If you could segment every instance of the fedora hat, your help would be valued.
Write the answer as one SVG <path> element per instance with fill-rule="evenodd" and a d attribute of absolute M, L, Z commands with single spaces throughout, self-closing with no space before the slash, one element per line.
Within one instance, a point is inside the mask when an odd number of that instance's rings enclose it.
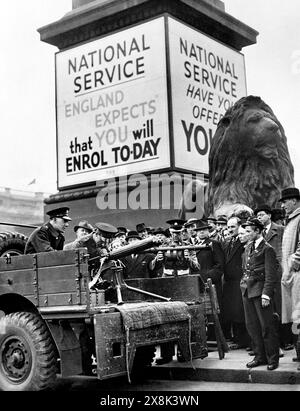
<path fill-rule="evenodd" d="M 268 213 L 269 214 L 273 213 L 272 212 L 272 210 L 270 206 L 266 204 L 261 204 L 263 205 L 260 205 L 255 209 L 254 214 L 257 215 L 260 211 L 264 211 Z"/>
<path fill-rule="evenodd" d="M 295 188 L 287 188 L 282 191 L 280 200 L 279 201 L 281 202 L 285 200 L 294 198 L 296 199 L 300 199 L 300 194 L 299 189 Z"/>
<path fill-rule="evenodd" d="M 210 228 L 207 222 L 203 220 L 197 220 L 194 230 L 197 231 L 208 229 Z"/>
<path fill-rule="evenodd" d="M 117 228 L 114 226 L 110 224 L 99 222 L 100 223 L 96 223 L 95 225 L 99 231 L 101 235 L 105 238 L 113 238 L 118 232 Z"/>
<path fill-rule="evenodd" d="M 74 228 L 74 232 L 76 232 L 79 228 L 83 228 L 89 232 L 90 234 L 93 230 L 93 226 L 86 221 L 84 220 L 85 221 L 80 221 Z"/>
<path fill-rule="evenodd" d="M 127 239 L 130 239 L 135 238 L 141 240 L 141 237 L 139 235 L 137 231 L 129 231 L 127 235 Z"/>

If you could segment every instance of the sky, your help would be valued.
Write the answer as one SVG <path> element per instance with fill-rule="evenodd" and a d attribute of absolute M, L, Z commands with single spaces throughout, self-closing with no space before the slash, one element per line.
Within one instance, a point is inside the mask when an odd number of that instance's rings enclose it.
<path fill-rule="evenodd" d="M 1 7 L 0 44 L 1 56 L 0 73 L 1 85 L 0 102 L 1 124 L 1 138 L 0 187 L 8 187 L 29 191 L 56 192 L 56 131 L 55 108 L 55 80 L 54 57 L 58 49 L 41 41 L 37 29 L 58 20 L 72 9 L 72 0 L 20 0 L 16 1 L 5 1 Z M 300 151 L 299 147 L 300 125 L 300 29 L 299 21 L 300 13 L 300 0 L 254 0 L 250 1 L 240 0 L 225 0 L 226 12 L 239 19 L 259 32 L 257 44 L 243 49 L 246 65 L 248 94 L 260 96 L 273 110 L 286 132 L 291 158 L 295 168 L 295 183 L 300 189 Z"/>

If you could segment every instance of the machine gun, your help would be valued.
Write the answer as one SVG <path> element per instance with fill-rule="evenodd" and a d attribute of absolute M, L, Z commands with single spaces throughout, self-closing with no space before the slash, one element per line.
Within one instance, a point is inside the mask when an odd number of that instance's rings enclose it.
<path fill-rule="evenodd" d="M 155 236 L 142 240 L 137 243 L 127 245 L 120 248 L 109 253 L 103 257 L 98 256 L 88 260 L 93 261 L 100 258 L 101 263 L 98 272 L 89 284 L 89 290 L 96 289 L 100 286 L 101 288 L 102 273 L 105 263 L 111 261 L 112 263 L 109 268 L 113 271 L 112 280 L 112 287 L 116 289 L 118 302 L 118 305 L 124 304 L 121 291 L 124 288 L 137 293 L 142 294 L 168 302 L 172 298 L 168 298 L 129 286 L 124 280 L 124 266 L 121 262 L 120 259 L 124 258 L 132 254 L 149 253 L 156 253 L 160 251 L 165 252 L 175 251 L 192 250 L 194 251 L 206 248 L 208 246 L 180 246 L 160 247 L 161 241 L 154 237 Z"/>

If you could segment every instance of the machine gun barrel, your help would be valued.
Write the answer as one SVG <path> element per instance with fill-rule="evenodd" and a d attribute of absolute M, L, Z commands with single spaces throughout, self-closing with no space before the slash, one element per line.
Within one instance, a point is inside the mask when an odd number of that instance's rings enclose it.
<path fill-rule="evenodd" d="M 154 253 L 154 254 L 160 251 L 162 252 L 175 251 L 185 251 L 183 250 L 195 251 L 203 249 L 208 249 L 211 247 L 208 245 L 199 245 L 197 246 L 177 246 L 171 247 L 173 246 L 161 247 L 157 247 L 148 249 L 144 252 L 149 253 Z"/>
<path fill-rule="evenodd" d="M 154 238 L 156 237 L 152 237 L 142 240 L 140 240 L 136 243 L 127 245 L 122 247 L 107 254 L 106 257 L 109 260 L 118 260 L 126 257 L 132 254 L 137 254 L 145 252 L 145 250 L 158 245 L 162 243 L 156 239 Z M 88 260 L 91 261 L 102 258 L 99 256 L 92 258 Z"/>

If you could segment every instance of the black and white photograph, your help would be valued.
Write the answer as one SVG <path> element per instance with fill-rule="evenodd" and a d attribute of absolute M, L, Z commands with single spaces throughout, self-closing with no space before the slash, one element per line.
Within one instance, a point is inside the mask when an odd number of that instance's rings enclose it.
<path fill-rule="evenodd" d="M 296 0 L 95 0 L 11 0 L 2 3 L 0 80 L 1 140 L 0 191 L 0 392 L 39 392 L 50 406 L 60 397 L 69 405 L 93 408 L 196 407 L 203 403 L 203 392 L 272 391 L 300 391 L 300 118 L 300 2 Z"/>

